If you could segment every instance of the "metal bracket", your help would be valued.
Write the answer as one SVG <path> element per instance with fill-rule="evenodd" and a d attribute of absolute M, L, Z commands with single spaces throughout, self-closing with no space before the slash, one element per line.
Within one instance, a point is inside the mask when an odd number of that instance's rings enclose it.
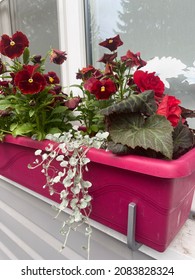
<path fill-rule="evenodd" d="M 195 211 L 193 210 L 191 210 L 189 215 L 189 219 L 195 220 Z"/>
<path fill-rule="evenodd" d="M 135 236 L 136 218 L 136 204 L 132 202 L 133 203 L 129 203 L 128 208 L 128 216 L 127 233 L 127 244 L 128 248 L 134 251 L 138 250 L 138 249 L 142 244 L 135 241 Z"/>

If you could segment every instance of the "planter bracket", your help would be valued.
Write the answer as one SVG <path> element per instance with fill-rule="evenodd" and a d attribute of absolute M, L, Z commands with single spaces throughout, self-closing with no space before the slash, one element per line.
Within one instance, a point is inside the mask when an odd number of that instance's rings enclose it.
<path fill-rule="evenodd" d="M 138 249 L 142 244 L 135 241 L 135 237 L 136 219 L 136 204 L 132 202 L 128 204 L 128 216 L 127 233 L 127 244 L 128 248 L 134 251 L 138 250 Z"/>

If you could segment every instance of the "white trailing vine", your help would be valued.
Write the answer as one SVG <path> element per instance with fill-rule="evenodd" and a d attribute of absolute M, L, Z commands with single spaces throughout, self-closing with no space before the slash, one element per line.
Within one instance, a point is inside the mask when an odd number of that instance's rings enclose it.
<path fill-rule="evenodd" d="M 65 237 L 62 249 L 64 249 L 67 243 L 68 237 L 71 231 L 76 229 L 83 224 L 86 224 L 85 234 L 88 238 L 87 246 L 83 247 L 87 252 L 87 257 L 89 260 L 90 246 L 90 240 L 92 232 L 89 220 L 89 217 L 92 210 L 91 203 L 92 198 L 89 194 L 88 190 L 93 184 L 83 178 L 84 171 L 88 171 L 87 165 L 91 160 L 86 156 L 89 149 L 93 147 L 99 149 L 107 138 L 108 132 L 98 133 L 93 137 L 89 137 L 88 135 L 83 135 L 81 131 L 70 130 L 68 133 L 49 135 L 46 138 L 52 141 L 45 149 L 45 151 L 39 150 L 35 150 L 36 160 L 28 167 L 32 169 L 42 165 L 42 171 L 46 178 L 46 183 L 43 187 L 48 187 L 50 194 L 58 193 L 60 197 L 61 203 L 54 208 L 58 211 L 56 217 L 63 211 L 66 209 L 70 209 L 67 220 L 64 220 L 60 231 Z M 60 192 L 58 188 L 62 189 Z"/>

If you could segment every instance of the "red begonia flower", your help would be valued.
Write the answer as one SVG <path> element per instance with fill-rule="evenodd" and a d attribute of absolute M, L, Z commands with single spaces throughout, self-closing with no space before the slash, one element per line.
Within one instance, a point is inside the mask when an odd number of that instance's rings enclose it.
<path fill-rule="evenodd" d="M 61 51 L 56 49 L 52 49 L 51 53 L 50 54 L 50 61 L 54 63 L 59 65 L 63 63 L 66 59 L 67 61 L 67 53 L 65 51 Z"/>
<path fill-rule="evenodd" d="M 147 63 L 143 60 L 142 60 L 140 56 L 140 52 L 139 52 L 135 54 L 129 50 L 128 50 L 126 54 L 126 55 L 121 57 L 121 61 L 126 62 L 126 65 L 130 67 L 137 66 L 138 66 L 138 68 L 145 66 Z"/>
<path fill-rule="evenodd" d="M 173 127 L 177 126 L 178 123 L 181 118 L 181 113 L 182 111 L 179 105 L 181 102 L 181 101 L 177 99 L 173 96 L 165 95 L 162 100 L 158 107 L 157 112 L 157 114 L 165 116 L 171 123 Z"/>
<path fill-rule="evenodd" d="M 4 55 L 12 59 L 13 59 L 20 56 L 23 52 L 25 48 L 29 46 L 29 42 L 26 36 L 22 32 L 18 32 L 18 31 L 11 37 L 7 36 L 9 35 L 4 34 L 2 35 L 0 43 L 0 52 Z"/>
<path fill-rule="evenodd" d="M 44 75 L 44 76 L 48 84 L 59 84 L 60 82 L 60 80 L 55 72 L 51 71 L 52 72 L 47 72 L 49 73 Z"/>
<path fill-rule="evenodd" d="M 145 72 L 140 70 L 136 70 L 133 77 L 135 83 L 138 87 L 141 92 L 143 92 L 146 90 L 153 90 L 155 94 L 156 97 L 161 97 L 164 92 L 165 88 L 164 84 L 160 79 L 159 77 L 155 75 L 155 72 L 151 73 Z"/>
<path fill-rule="evenodd" d="M 40 92 L 44 89 L 46 85 L 46 81 L 43 75 L 36 71 L 38 67 L 39 66 L 37 66 L 28 65 L 23 67 L 23 70 L 22 70 L 17 73 L 16 74 L 14 80 L 15 85 L 18 87 L 23 94 L 34 94 Z"/>
<path fill-rule="evenodd" d="M 109 49 L 111 51 L 115 51 L 119 46 L 123 45 L 123 42 L 121 40 L 119 35 L 116 36 L 111 38 L 109 38 L 104 41 L 100 43 L 99 44 L 99 45 Z"/>
<path fill-rule="evenodd" d="M 107 99 L 113 94 L 117 91 L 117 89 L 115 83 L 110 79 L 105 79 L 99 80 L 95 78 L 92 77 L 85 82 L 84 87 L 84 88 L 90 92 L 90 93 L 95 95 L 97 99 Z"/>

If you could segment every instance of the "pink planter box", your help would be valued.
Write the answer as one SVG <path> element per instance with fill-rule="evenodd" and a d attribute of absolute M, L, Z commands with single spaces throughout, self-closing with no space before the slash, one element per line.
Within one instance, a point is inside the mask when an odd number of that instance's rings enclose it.
<path fill-rule="evenodd" d="M 183 225 L 187 219 L 190 211 L 195 187 L 195 148 L 176 160 L 171 161 L 152 159 L 139 156 L 116 156 L 109 152 L 102 150 L 91 149 L 87 154 L 90 159 L 89 170 L 86 174 L 86 178 L 93 183 L 90 193 L 93 197 L 91 218 L 109 227 L 126 235 L 127 231 L 128 205 L 132 201 L 137 205 L 136 228 L 136 241 L 149 246 L 158 251 L 164 251 Z M 45 183 L 45 176 L 40 172 L 41 168 L 30 170 L 26 166 L 35 160 L 34 152 L 37 149 L 43 149 L 50 142 L 45 140 L 41 142 L 36 141 L 23 137 L 14 138 L 11 136 L 7 136 L 5 142 L 0 144 L 0 174 L 23 185 L 28 188 L 55 201 L 59 202 L 59 197 L 56 195 L 50 196 L 47 189 L 41 188 Z"/>

